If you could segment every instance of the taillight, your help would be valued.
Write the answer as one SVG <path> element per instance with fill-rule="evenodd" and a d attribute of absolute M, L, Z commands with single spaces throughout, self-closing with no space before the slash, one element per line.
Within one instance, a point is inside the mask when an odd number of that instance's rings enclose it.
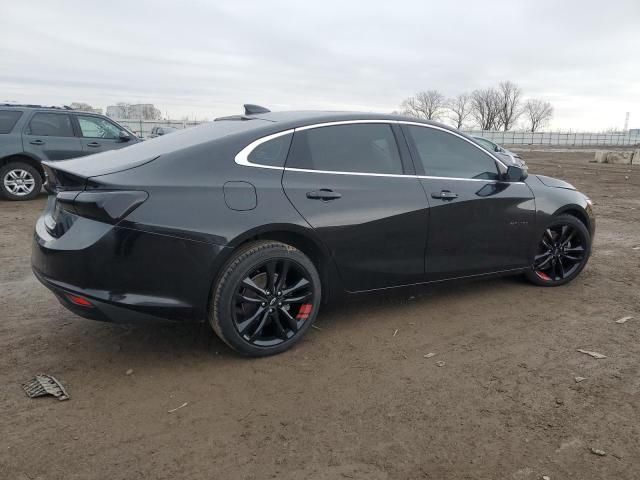
<path fill-rule="evenodd" d="M 124 218 L 144 202 L 148 198 L 148 194 L 143 191 L 89 191 L 75 192 L 67 191 L 58 193 L 56 197 L 60 207 L 70 212 L 80 216 L 97 220 L 103 222 L 114 224 Z"/>
<path fill-rule="evenodd" d="M 92 308 L 93 304 L 87 299 L 81 296 L 76 295 L 72 294 L 66 294 L 67 297 L 69 301 L 78 306 L 80 306 L 86 308 Z"/>

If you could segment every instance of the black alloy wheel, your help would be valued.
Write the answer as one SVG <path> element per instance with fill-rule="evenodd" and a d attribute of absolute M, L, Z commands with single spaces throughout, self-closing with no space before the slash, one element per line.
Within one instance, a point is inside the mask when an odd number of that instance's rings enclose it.
<path fill-rule="evenodd" d="M 581 221 L 571 215 L 561 215 L 553 220 L 544 231 L 540 240 L 534 257 L 532 270 L 528 275 L 529 279 L 538 285 L 555 286 L 567 283 L 577 276 L 584 267 L 589 257 L 591 249 L 591 240 L 588 230 Z"/>
<path fill-rule="evenodd" d="M 285 350 L 302 337 L 316 317 L 320 301 L 320 283 L 317 271 L 312 262 L 299 250 L 279 242 L 258 242 L 239 252 L 228 265 L 215 290 L 212 309 L 211 323 L 218 336 L 233 348 L 241 353 L 253 356 L 270 355 Z"/>
<path fill-rule="evenodd" d="M 266 262 L 246 275 L 237 288 L 233 310 L 234 324 L 241 336 L 249 343 L 259 346 L 275 346 L 293 337 L 308 318 L 313 307 L 314 301 L 310 277 L 304 268 L 287 258 L 277 258 Z"/>

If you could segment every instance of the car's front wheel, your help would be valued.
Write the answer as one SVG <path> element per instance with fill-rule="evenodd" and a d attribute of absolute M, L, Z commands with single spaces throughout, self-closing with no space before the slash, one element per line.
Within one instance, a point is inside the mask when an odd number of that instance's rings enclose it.
<path fill-rule="evenodd" d="M 210 322 L 217 335 L 232 348 L 240 353 L 251 356 L 264 356 L 279 353 L 289 348 L 300 340 L 316 318 L 321 300 L 321 286 L 318 272 L 312 261 L 298 249 L 284 243 L 273 241 L 260 241 L 248 245 L 242 249 L 226 264 L 214 289 L 209 315 Z"/>
<path fill-rule="evenodd" d="M 29 200 L 36 197 L 40 192 L 42 185 L 42 179 L 39 172 L 32 166 L 23 162 L 13 162 L 5 165 L 0 168 L 0 192 L 1 196 L 9 200 Z"/>
<path fill-rule="evenodd" d="M 532 283 L 542 286 L 557 286 L 565 284 L 577 277 L 586 264 L 591 252 L 591 236 L 585 225 L 577 218 L 571 215 L 558 215 L 546 227 L 540 238 L 533 261 L 532 269 L 526 273 L 527 277 Z"/>

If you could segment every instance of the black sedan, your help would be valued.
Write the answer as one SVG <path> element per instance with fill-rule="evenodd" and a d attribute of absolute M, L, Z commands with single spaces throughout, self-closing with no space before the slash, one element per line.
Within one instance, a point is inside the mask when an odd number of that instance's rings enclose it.
<path fill-rule="evenodd" d="M 558 286 L 573 280 L 585 266 L 590 253 L 595 224 L 590 200 L 563 180 L 529 174 L 520 167 L 506 164 L 464 134 L 440 124 L 391 115 L 349 113 L 275 112 L 249 105 L 244 115 L 230 117 L 94 157 L 47 163 L 49 201 L 34 234 L 32 263 L 35 274 L 69 310 L 89 318 L 119 322 L 144 319 L 208 321 L 223 341 L 242 354 L 260 356 L 282 352 L 300 340 L 316 318 L 322 303 L 336 296 L 455 279 L 503 274 L 522 274 L 539 286 Z"/>

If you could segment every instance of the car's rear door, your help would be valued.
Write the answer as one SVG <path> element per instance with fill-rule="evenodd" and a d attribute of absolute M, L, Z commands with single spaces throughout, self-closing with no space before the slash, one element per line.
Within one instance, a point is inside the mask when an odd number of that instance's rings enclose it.
<path fill-rule="evenodd" d="M 22 139 L 24 151 L 33 155 L 37 158 L 44 160 L 63 160 L 83 155 L 80 139 L 76 136 L 71 116 L 69 113 L 43 112 L 35 111 L 29 120 L 22 133 Z"/>
<path fill-rule="evenodd" d="M 400 129 L 385 122 L 342 122 L 338 124 L 303 127 L 295 131 L 282 179 L 285 192 L 294 206 L 314 229 L 332 254 L 346 289 L 350 291 L 359 291 L 421 282 L 424 278 L 424 248 L 427 230 L 427 211 L 425 194 L 412 169 L 406 145 Z"/>
<path fill-rule="evenodd" d="M 423 187 L 430 201 L 429 231 L 426 253 L 426 272 L 428 280 L 433 280 L 508 270 L 526 266 L 530 261 L 532 230 L 534 226 L 535 204 L 532 192 L 524 182 L 511 182 L 501 181 L 501 172 L 495 158 L 474 142 L 450 130 L 424 124 L 404 124 L 403 128 L 409 143 Z"/>
<path fill-rule="evenodd" d="M 102 117 L 89 115 L 83 115 L 79 114 L 75 116 L 78 123 L 78 128 L 80 132 L 83 152 L 87 155 L 104 151 L 122 148 L 130 143 L 121 140 L 119 135 L 121 130 L 117 125 Z"/>

